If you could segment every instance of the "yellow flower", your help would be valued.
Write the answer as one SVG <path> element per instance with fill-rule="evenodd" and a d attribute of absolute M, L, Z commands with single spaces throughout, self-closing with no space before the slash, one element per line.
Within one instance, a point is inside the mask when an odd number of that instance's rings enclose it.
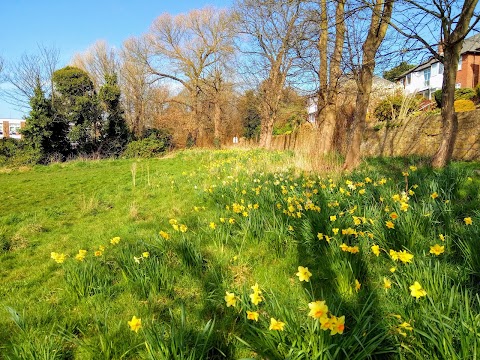
<path fill-rule="evenodd" d="M 337 220 L 337 216 L 335 215 L 331 215 L 330 218 L 331 223 L 332 222 Z"/>
<path fill-rule="evenodd" d="M 187 231 L 188 227 L 184 224 L 181 224 L 179 228 L 182 233 L 185 233 Z"/>
<path fill-rule="evenodd" d="M 429 196 L 433 199 L 435 199 L 439 196 L 437 192 L 434 192 Z"/>
<path fill-rule="evenodd" d="M 406 211 L 408 210 L 409 206 L 409 204 L 405 202 L 401 202 L 401 211 L 407 212 Z"/>
<path fill-rule="evenodd" d="M 325 303 L 325 301 L 316 301 L 308 304 L 308 306 L 310 310 L 308 314 L 310 317 L 319 319 L 327 316 L 328 311 L 328 307 Z"/>
<path fill-rule="evenodd" d="M 372 181 L 372 179 L 368 177 L 367 177 L 363 180 L 365 180 L 365 183 L 371 183 Z"/>
<path fill-rule="evenodd" d="M 120 237 L 115 237 L 111 239 L 110 242 L 112 245 L 115 245 L 119 243 L 120 241 Z"/>
<path fill-rule="evenodd" d="M 270 322 L 269 330 L 274 330 L 283 331 L 284 329 L 285 323 L 277 320 L 271 317 Z"/>
<path fill-rule="evenodd" d="M 396 212 L 392 212 L 390 215 L 390 217 L 393 221 L 394 220 L 398 218 L 398 214 Z"/>
<path fill-rule="evenodd" d="M 171 225 L 176 225 L 178 223 L 176 219 L 170 219 L 169 222 Z"/>
<path fill-rule="evenodd" d="M 262 299 L 259 292 L 255 292 L 249 295 L 251 300 L 251 301 L 254 305 L 258 305 L 262 300 Z"/>
<path fill-rule="evenodd" d="M 226 296 L 224 297 L 227 307 L 233 306 L 234 308 L 236 305 L 236 301 L 237 301 L 236 297 L 234 293 L 229 293 L 231 292 L 226 291 Z"/>
<path fill-rule="evenodd" d="M 391 221 L 387 221 L 386 224 L 387 228 L 391 229 L 395 229 L 393 228 L 395 227 L 393 222 Z"/>
<path fill-rule="evenodd" d="M 441 241 L 445 241 L 445 236 L 443 234 L 439 234 L 439 237 Z"/>
<path fill-rule="evenodd" d="M 100 250 L 98 250 L 94 252 L 94 256 L 95 256 L 97 257 L 102 256 L 103 252 Z"/>
<path fill-rule="evenodd" d="M 289 231 L 294 231 L 294 229 L 292 225 L 289 225 L 288 230 Z"/>
<path fill-rule="evenodd" d="M 85 258 L 87 251 L 88 250 L 79 250 L 78 254 L 75 257 L 76 260 L 79 261 L 83 261 Z"/>
<path fill-rule="evenodd" d="M 404 250 L 397 252 L 398 259 L 404 263 L 410 263 L 412 260 L 414 256 L 414 255 L 409 253 Z"/>
<path fill-rule="evenodd" d="M 402 171 L 402 175 L 405 177 L 408 177 L 409 175 L 409 173 L 404 171 L 403 173 Z"/>
<path fill-rule="evenodd" d="M 361 287 L 361 283 L 356 279 L 355 280 L 355 291 L 357 292 L 359 291 Z"/>
<path fill-rule="evenodd" d="M 214 222 L 210 222 L 209 227 L 214 230 L 216 229 L 216 224 Z"/>
<path fill-rule="evenodd" d="M 415 172 L 417 169 L 417 167 L 413 165 L 408 168 L 413 172 Z"/>
<path fill-rule="evenodd" d="M 51 258 L 56 261 L 55 262 L 59 263 L 63 263 L 65 261 L 66 257 L 66 255 L 62 253 L 60 254 L 55 252 L 51 252 Z"/>
<path fill-rule="evenodd" d="M 258 312 L 252 311 L 247 311 L 247 319 L 257 321 L 258 323 L 259 314 Z"/>
<path fill-rule="evenodd" d="M 412 296 L 418 299 L 419 298 L 423 296 L 426 296 L 427 294 L 426 292 L 422 287 L 416 280 L 413 285 L 409 287 L 409 288 L 411 292 L 411 296 Z"/>
<path fill-rule="evenodd" d="M 317 236 L 318 239 L 321 240 L 325 237 L 324 236 L 323 233 L 318 233 Z"/>
<path fill-rule="evenodd" d="M 172 226 L 175 231 L 179 231 L 179 226 L 176 224 L 172 224 Z"/>
<path fill-rule="evenodd" d="M 339 228 L 332 228 L 332 231 L 334 235 L 337 235 L 339 231 Z"/>
<path fill-rule="evenodd" d="M 444 246 L 440 246 L 439 244 L 435 244 L 435 245 L 430 247 L 430 254 L 434 254 L 434 255 L 438 256 L 444 252 Z"/>
<path fill-rule="evenodd" d="M 371 249 L 374 254 L 378 257 L 380 253 L 380 249 L 378 245 L 375 244 L 371 246 Z"/>
<path fill-rule="evenodd" d="M 403 322 L 403 323 L 399 325 L 399 327 L 409 331 L 413 331 L 413 327 L 407 322 Z"/>
<path fill-rule="evenodd" d="M 229 218 L 229 224 L 234 224 L 235 223 L 235 219 L 233 218 Z"/>
<path fill-rule="evenodd" d="M 348 245 L 347 245 L 344 243 L 343 243 L 339 246 L 341 249 L 341 250 L 346 252 L 347 250 L 348 252 L 348 247 L 349 249 Z"/>
<path fill-rule="evenodd" d="M 322 330 L 331 330 L 332 324 L 332 322 L 330 318 L 328 317 L 322 317 L 321 319 L 320 317 L 320 322 L 321 326 L 320 326 Z"/>
<path fill-rule="evenodd" d="M 143 258 L 148 258 L 150 254 L 148 253 L 150 252 L 143 252 L 142 255 Z"/>
<path fill-rule="evenodd" d="M 473 222 L 472 221 L 471 217 L 468 217 L 464 218 L 464 221 L 466 225 L 472 225 Z"/>
<path fill-rule="evenodd" d="M 166 240 L 168 240 L 170 237 L 170 235 L 164 231 L 160 231 L 159 233 L 162 238 Z"/>
<path fill-rule="evenodd" d="M 251 289 L 256 293 L 261 294 L 261 291 L 259 287 L 258 283 L 255 283 L 255 285 L 251 286 Z"/>
<path fill-rule="evenodd" d="M 394 273 L 396 271 L 396 267 L 392 267 L 388 270 L 392 273 Z"/>
<path fill-rule="evenodd" d="M 396 251 L 392 250 L 390 250 L 389 253 L 390 257 L 391 255 L 392 260 L 397 261 L 398 259 L 398 253 Z"/>
<path fill-rule="evenodd" d="M 338 318 L 336 316 L 332 316 L 331 321 L 331 328 L 330 326 L 331 331 L 330 335 L 334 335 L 338 333 L 339 334 L 343 334 L 344 328 L 345 328 L 344 324 L 345 320 L 345 316 L 342 316 Z"/>
<path fill-rule="evenodd" d="M 131 321 L 128 321 L 128 325 L 129 325 L 131 330 L 136 332 L 137 334 L 138 332 L 138 330 L 142 327 L 141 320 L 142 319 L 135 317 L 137 316 L 133 316 Z"/>
<path fill-rule="evenodd" d="M 105 249 L 105 246 L 101 245 L 100 244 L 99 249 L 102 253 Z"/>
<path fill-rule="evenodd" d="M 392 283 L 391 282 L 390 280 L 385 277 L 384 278 L 383 280 L 384 282 L 383 286 L 386 291 L 391 288 Z"/>
<path fill-rule="evenodd" d="M 298 273 L 297 271 L 296 276 L 298 276 L 300 281 L 304 281 L 309 282 L 309 280 L 313 273 L 309 272 L 308 267 L 299 266 L 298 269 Z"/>

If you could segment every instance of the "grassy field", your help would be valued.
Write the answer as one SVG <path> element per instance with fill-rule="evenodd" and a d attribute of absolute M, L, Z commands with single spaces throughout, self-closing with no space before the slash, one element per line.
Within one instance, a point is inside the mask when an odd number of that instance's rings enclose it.
<path fill-rule="evenodd" d="M 352 174 L 305 174 L 295 168 L 296 160 L 291 153 L 225 150 L 221 151 L 184 151 L 163 159 L 83 161 L 0 172 L 0 359 L 414 359 L 480 359 L 480 300 L 477 294 L 480 280 L 480 189 L 479 163 L 455 163 L 440 172 L 429 169 L 421 159 L 372 159 Z"/>

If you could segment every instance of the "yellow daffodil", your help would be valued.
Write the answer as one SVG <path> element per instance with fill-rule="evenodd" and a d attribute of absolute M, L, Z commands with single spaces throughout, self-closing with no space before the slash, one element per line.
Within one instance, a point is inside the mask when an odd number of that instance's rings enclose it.
<path fill-rule="evenodd" d="M 320 325 L 321 329 L 327 331 L 327 330 L 331 330 L 332 324 L 331 318 L 327 317 L 321 317 L 320 320 Z"/>
<path fill-rule="evenodd" d="M 94 252 L 94 256 L 97 257 L 102 256 L 103 252 L 100 250 L 98 250 Z"/>
<path fill-rule="evenodd" d="M 388 270 L 392 273 L 394 273 L 396 271 L 396 267 L 392 267 Z"/>
<path fill-rule="evenodd" d="M 468 225 L 472 225 L 473 221 L 472 221 L 471 217 L 465 217 L 464 220 L 465 224 Z"/>
<path fill-rule="evenodd" d="M 160 231 L 159 233 L 162 238 L 166 240 L 170 239 L 170 235 L 164 231 Z"/>
<path fill-rule="evenodd" d="M 270 322 L 269 330 L 274 330 L 283 331 L 284 329 L 285 323 L 277 320 L 271 317 Z"/>
<path fill-rule="evenodd" d="M 394 229 L 395 226 L 393 222 L 391 221 L 386 221 L 386 224 L 387 228 L 392 229 Z"/>
<path fill-rule="evenodd" d="M 318 239 L 321 240 L 325 237 L 324 236 L 323 233 L 318 233 L 317 236 Z"/>
<path fill-rule="evenodd" d="M 63 263 L 65 261 L 66 257 L 66 255 L 62 253 L 51 252 L 51 257 L 55 262 L 59 263 Z"/>
<path fill-rule="evenodd" d="M 443 234 L 439 234 L 439 237 L 441 241 L 445 241 L 445 236 Z"/>
<path fill-rule="evenodd" d="M 138 317 L 134 316 L 133 315 L 132 320 L 128 321 L 128 324 L 131 330 L 136 332 L 137 334 L 138 332 L 138 330 L 142 327 L 141 318 L 136 318 Z"/>
<path fill-rule="evenodd" d="M 234 308 L 236 305 L 236 303 L 237 299 L 234 293 L 229 293 L 231 292 L 226 291 L 226 294 L 224 298 L 226 303 L 227 307 L 233 306 Z"/>
<path fill-rule="evenodd" d="M 397 252 L 397 255 L 399 260 L 404 263 L 410 263 L 415 255 L 411 254 L 404 250 L 401 251 Z"/>
<path fill-rule="evenodd" d="M 430 247 L 430 254 L 433 254 L 437 256 L 441 255 L 444 251 L 444 246 L 440 246 L 439 244 L 435 244 L 435 245 Z"/>
<path fill-rule="evenodd" d="M 389 252 L 389 254 L 392 259 L 392 260 L 397 261 L 398 259 L 398 253 L 395 251 L 391 249 Z"/>
<path fill-rule="evenodd" d="M 143 258 L 148 258 L 150 256 L 149 252 L 143 252 L 142 255 Z"/>
<path fill-rule="evenodd" d="M 216 224 L 214 222 L 210 222 L 209 227 L 214 230 L 216 229 Z"/>
<path fill-rule="evenodd" d="M 433 192 L 430 196 L 433 200 L 434 199 L 438 198 L 438 196 L 439 196 L 437 192 Z"/>
<path fill-rule="evenodd" d="M 117 245 L 120 241 L 120 237 L 115 237 L 111 239 L 110 242 L 112 245 Z"/>
<path fill-rule="evenodd" d="M 249 295 L 252 303 L 255 305 L 258 305 L 262 300 L 262 298 L 259 292 L 255 292 Z"/>
<path fill-rule="evenodd" d="M 409 331 L 413 331 L 413 327 L 407 322 L 403 322 L 403 323 L 399 325 L 399 327 Z"/>
<path fill-rule="evenodd" d="M 331 215 L 330 218 L 331 223 L 332 222 L 337 220 L 337 216 L 335 215 Z"/>
<path fill-rule="evenodd" d="M 371 246 L 371 249 L 374 255 L 376 255 L 378 257 L 380 253 L 380 249 L 378 245 L 375 244 Z"/>
<path fill-rule="evenodd" d="M 361 288 L 361 284 L 356 278 L 355 280 L 355 291 L 358 292 Z"/>
<path fill-rule="evenodd" d="M 408 168 L 413 172 L 415 172 L 417 169 L 417 167 L 413 165 Z"/>
<path fill-rule="evenodd" d="M 79 261 L 83 261 L 85 259 L 87 252 L 87 250 L 79 250 L 78 254 L 75 257 L 76 260 Z"/>
<path fill-rule="evenodd" d="M 309 282 L 309 280 L 312 275 L 312 274 L 308 269 L 308 267 L 299 266 L 298 269 L 298 273 L 297 271 L 296 276 L 298 276 L 300 281 L 304 281 Z"/>
<path fill-rule="evenodd" d="M 390 212 L 390 217 L 392 220 L 396 220 L 398 218 L 398 214 L 396 212 L 392 212 L 391 214 Z"/>
<path fill-rule="evenodd" d="M 409 288 L 411 292 L 411 296 L 412 296 L 418 299 L 419 298 L 427 295 L 426 291 L 424 290 L 420 284 L 416 281 L 415 281 L 413 285 L 409 287 Z"/>
<path fill-rule="evenodd" d="M 179 230 L 183 233 L 185 233 L 187 231 L 188 227 L 184 224 L 182 224 L 181 226 L 180 224 Z"/>
<path fill-rule="evenodd" d="M 259 313 L 255 311 L 247 311 L 247 319 L 255 321 L 259 322 L 258 321 L 259 317 Z"/>
<path fill-rule="evenodd" d="M 251 289 L 256 293 L 261 294 L 261 291 L 259 287 L 258 283 L 255 283 L 255 285 L 251 286 Z"/>
<path fill-rule="evenodd" d="M 345 316 L 342 316 L 338 318 L 336 316 L 332 316 L 331 321 L 331 325 L 330 329 L 331 331 L 330 335 L 343 334 L 343 333 L 345 326 L 344 324 L 345 320 Z"/>
<path fill-rule="evenodd" d="M 328 311 L 328 307 L 325 303 L 325 301 L 316 301 L 308 304 L 308 306 L 310 310 L 308 314 L 308 316 L 312 317 L 313 318 L 319 319 L 327 316 Z"/>
<path fill-rule="evenodd" d="M 400 207 L 401 211 L 407 212 L 406 211 L 408 210 L 409 206 L 409 204 L 405 202 L 401 202 L 401 209 Z"/>
<path fill-rule="evenodd" d="M 385 277 L 384 276 L 383 282 L 384 282 L 383 286 L 386 291 L 389 289 L 390 289 L 392 284 L 390 280 Z"/>
<path fill-rule="evenodd" d="M 334 235 L 337 235 L 339 231 L 339 228 L 332 228 L 332 231 Z"/>

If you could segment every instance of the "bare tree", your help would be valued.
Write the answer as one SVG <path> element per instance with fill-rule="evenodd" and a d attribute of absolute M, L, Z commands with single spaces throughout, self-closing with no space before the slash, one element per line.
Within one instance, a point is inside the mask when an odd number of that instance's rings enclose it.
<path fill-rule="evenodd" d="M 34 90 L 39 82 L 44 92 L 48 94 L 53 94 L 53 84 L 51 78 L 59 62 L 59 49 L 52 47 L 47 47 L 43 45 L 38 45 L 38 52 L 33 54 L 23 54 L 17 62 L 8 64 L 5 75 L 5 81 L 11 85 L 11 89 L 2 91 L 5 101 L 19 109 L 24 110 L 29 109 L 30 106 L 29 101 L 34 94 Z"/>
<path fill-rule="evenodd" d="M 300 36 L 298 32 L 301 12 L 302 1 L 298 0 L 285 1 L 265 0 L 241 0 L 236 5 L 236 13 L 238 17 L 241 45 L 241 50 L 249 59 L 250 71 L 257 71 L 262 79 L 259 87 L 261 96 L 260 106 L 261 120 L 260 146 L 269 148 L 271 143 L 273 127 L 277 118 L 282 91 L 296 59 L 295 48 Z"/>
<path fill-rule="evenodd" d="M 83 70 L 88 73 L 94 84 L 95 88 L 98 90 L 105 81 L 105 75 L 116 74 L 118 69 L 118 58 L 115 50 L 108 45 L 105 41 L 99 40 L 82 53 L 78 53 L 74 55 L 71 61 L 72 65 Z"/>
<path fill-rule="evenodd" d="M 144 64 L 152 76 L 150 80 L 165 83 L 176 84 L 187 90 L 189 97 L 187 104 L 191 110 L 191 121 L 192 131 L 196 133 L 203 130 L 200 96 L 203 91 L 204 79 L 209 77 L 221 59 L 221 54 L 231 52 L 233 48 L 233 28 L 231 18 L 227 11 L 210 8 L 204 8 L 175 16 L 164 14 L 158 17 L 152 25 L 150 31 L 139 44 L 143 46 L 137 46 L 136 59 Z"/>
<path fill-rule="evenodd" d="M 366 122 L 366 117 L 372 85 L 376 54 L 386 34 L 393 10 L 394 0 L 375 0 L 368 4 L 371 12 L 370 23 L 367 35 L 362 47 L 363 49 L 361 64 L 356 78 L 357 84 L 357 90 L 355 114 L 348 143 L 347 152 L 344 164 L 344 169 L 350 170 L 358 166 L 361 158 L 360 149 Z"/>
<path fill-rule="evenodd" d="M 408 39 L 425 49 L 437 60 L 443 63 L 444 69 L 442 88 L 442 136 L 440 145 L 432 160 L 432 167 L 443 167 L 449 163 L 452 155 L 458 129 L 458 121 L 454 109 L 454 96 L 457 71 L 460 53 L 462 48 L 463 40 L 478 23 L 480 19 L 480 15 L 477 9 L 478 0 L 435 0 L 431 1 L 417 0 L 403 0 L 402 4 L 403 8 L 397 12 L 392 22 L 393 27 Z"/>

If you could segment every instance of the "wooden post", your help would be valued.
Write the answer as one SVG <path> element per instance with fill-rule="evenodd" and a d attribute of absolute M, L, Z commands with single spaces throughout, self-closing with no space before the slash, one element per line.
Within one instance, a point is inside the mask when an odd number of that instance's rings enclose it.
<path fill-rule="evenodd" d="M 3 136 L 4 138 L 8 138 L 10 137 L 9 130 L 10 130 L 9 127 L 9 121 L 5 121 L 4 119 L 3 124 Z"/>

